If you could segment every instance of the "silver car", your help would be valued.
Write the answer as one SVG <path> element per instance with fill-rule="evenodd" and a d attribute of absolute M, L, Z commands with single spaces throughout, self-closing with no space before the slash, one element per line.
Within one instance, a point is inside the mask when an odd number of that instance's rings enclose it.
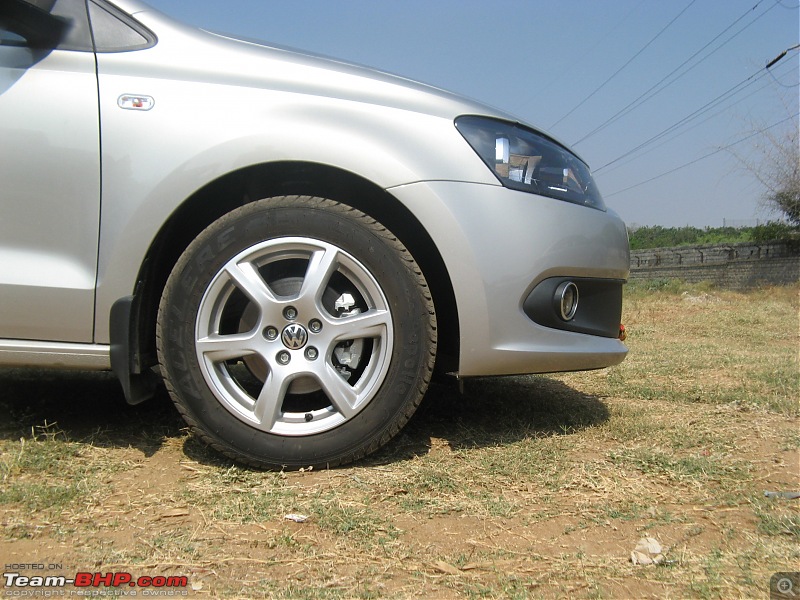
<path fill-rule="evenodd" d="M 162 379 L 180 412 L 199 437 L 223 454 L 249 465 L 276 468 L 343 465 L 376 450 L 397 434 L 418 407 L 435 370 L 458 378 L 594 369 L 621 363 L 627 351 L 619 339 L 622 290 L 629 268 L 627 233 L 621 220 L 605 206 L 585 163 L 557 140 L 507 114 L 435 88 L 363 67 L 186 27 L 136 0 L 1 0 L 0 21 L 0 365 L 114 370 L 130 404 L 148 399 Z"/>

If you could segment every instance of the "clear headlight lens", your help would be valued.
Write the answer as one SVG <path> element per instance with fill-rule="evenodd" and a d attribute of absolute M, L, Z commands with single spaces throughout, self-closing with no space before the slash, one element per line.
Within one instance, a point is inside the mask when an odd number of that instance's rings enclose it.
<path fill-rule="evenodd" d="M 607 209 L 586 164 L 570 151 L 544 135 L 516 124 L 485 117 L 473 116 L 461 116 L 455 120 L 456 127 L 505 187 L 550 197 L 603 210 Z"/>

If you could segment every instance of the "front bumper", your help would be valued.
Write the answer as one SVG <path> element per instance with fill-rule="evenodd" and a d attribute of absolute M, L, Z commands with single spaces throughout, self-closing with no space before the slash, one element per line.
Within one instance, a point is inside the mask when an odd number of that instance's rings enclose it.
<path fill-rule="evenodd" d="M 525 301 L 539 284 L 549 278 L 585 278 L 619 283 L 627 279 L 629 270 L 628 240 L 624 224 L 615 214 L 496 186 L 454 182 L 422 182 L 393 188 L 388 190 L 418 217 L 438 247 L 451 279 L 457 306 L 460 336 L 459 376 L 475 376 L 553 372 L 596 369 L 619 364 L 625 357 L 627 349 L 618 339 L 549 327 L 535 322 L 525 311 Z"/>

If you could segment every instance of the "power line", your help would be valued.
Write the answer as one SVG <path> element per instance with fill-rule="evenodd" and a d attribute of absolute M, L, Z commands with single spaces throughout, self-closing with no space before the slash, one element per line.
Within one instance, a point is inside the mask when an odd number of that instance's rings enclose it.
<path fill-rule="evenodd" d="M 602 89 L 613 79 L 629 65 L 653 43 L 676 21 L 697 1 L 691 0 L 687 6 L 652 38 L 624 64 L 618 69 L 599 86 L 560 119 L 550 126 L 550 130 L 554 128 L 573 113 L 595 95 Z"/>
<path fill-rule="evenodd" d="M 627 160 L 621 163 L 617 163 L 611 168 L 605 171 L 605 173 L 612 172 L 633 161 L 645 154 L 647 154 L 657 149 L 690 131 L 695 129 L 710 120 L 716 117 L 738 104 L 769 87 L 771 84 L 767 83 L 741 98 L 710 115 L 690 128 L 685 129 L 662 141 L 658 144 L 640 153 L 636 156 L 629 156 Z M 782 87 L 788 89 L 798 87 L 800 84 L 786 85 L 780 82 L 770 70 L 770 74 L 775 82 Z M 785 72 L 778 74 L 782 76 L 793 70 L 791 64 Z M 594 170 L 595 174 L 598 171 Z"/>
<path fill-rule="evenodd" d="M 733 96 L 741 92 L 768 74 L 773 75 L 769 69 L 785 57 L 789 51 L 800 48 L 800 43 L 796 46 L 790 47 L 768 63 L 767 67 L 760 69 L 719 96 L 642 143 L 605 164 L 594 170 L 595 173 L 599 172 L 627 157 L 636 153 L 667 135 L 700 117 Z"/>
<path fill-rule="evenodd" d="M 615 31 L 630 18 L 631 15 L 638 10 L 640 6 L 644 4 L 646 0 L 641 0 L 641 2 L 628 12 L 623 18 L 619 20 L 589 48 L 581 53 L 580 56 L 568 64 L 563 68 L 559 70 L 559 74 L 553 78 L 543 87 L 538 90 L 537 94 L 543 95 L 547 91 L 566 76 L 582 58 L 593 51 L 599 46 Z"/>
<path fill-rule="evenodd" d="M 669 175 L 690 166 L 748 140 L 786 122 L 794 119 L 800 116 L 800 112 L 795 114 L 765 128 L 752 133 L 737 141 L 717 149 L 691 161 L 648 179 L 620 190 L 604 195 L 607 198 L 636 188 Z"/>
<path fill-rule="evenodd" d="M 728 98 L 742 91 L 766 75 L 767 71 L 763 68 L 758 71 L 706 104 L 632 149 L 615 158 L 609 162 L 594 170 L 595 173 L 599 172 L 606 168 L 652 144 L 665 136 L 709 111 Z"/>
<path fill-rule="evenodd" d="M 705 61 L 765 15 L 779 4 L 780 0 L 776 0 L 774 4 L 744 27 L 740 29 L 716 48 L 676 77 L 664 84 L 669 78 L 699 55 L 743 19 L 758 8 L 764 0 L 759 0 L 755 5 L 744 13 L 715 37 L 646 91 L 597 127 L 572 144 L 574 146 L 583 142 L 651 99 Z"/>

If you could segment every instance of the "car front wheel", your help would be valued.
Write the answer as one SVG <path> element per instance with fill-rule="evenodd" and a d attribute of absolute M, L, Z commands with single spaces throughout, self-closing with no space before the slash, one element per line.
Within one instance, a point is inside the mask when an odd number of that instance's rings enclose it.
<path fill-rule="evenodd" d="M 403 427 L 421 401 L 432 373 L 436 342 L 436 326 L 433 305 L 425 279 L 410 253 L 384 226 L 359 211 L 333 201 L 310 197 L 282 197 L 260 200 L 224 215 L 198 236 L 175 265 L 163 293 L 158 317 L 158 349 L 162 372 L 176 406 L 194 431 L 206 442 L 229 457 L 251 465 L 272 468 L 339 465 L 359 458 L 381 447 Z"/>

